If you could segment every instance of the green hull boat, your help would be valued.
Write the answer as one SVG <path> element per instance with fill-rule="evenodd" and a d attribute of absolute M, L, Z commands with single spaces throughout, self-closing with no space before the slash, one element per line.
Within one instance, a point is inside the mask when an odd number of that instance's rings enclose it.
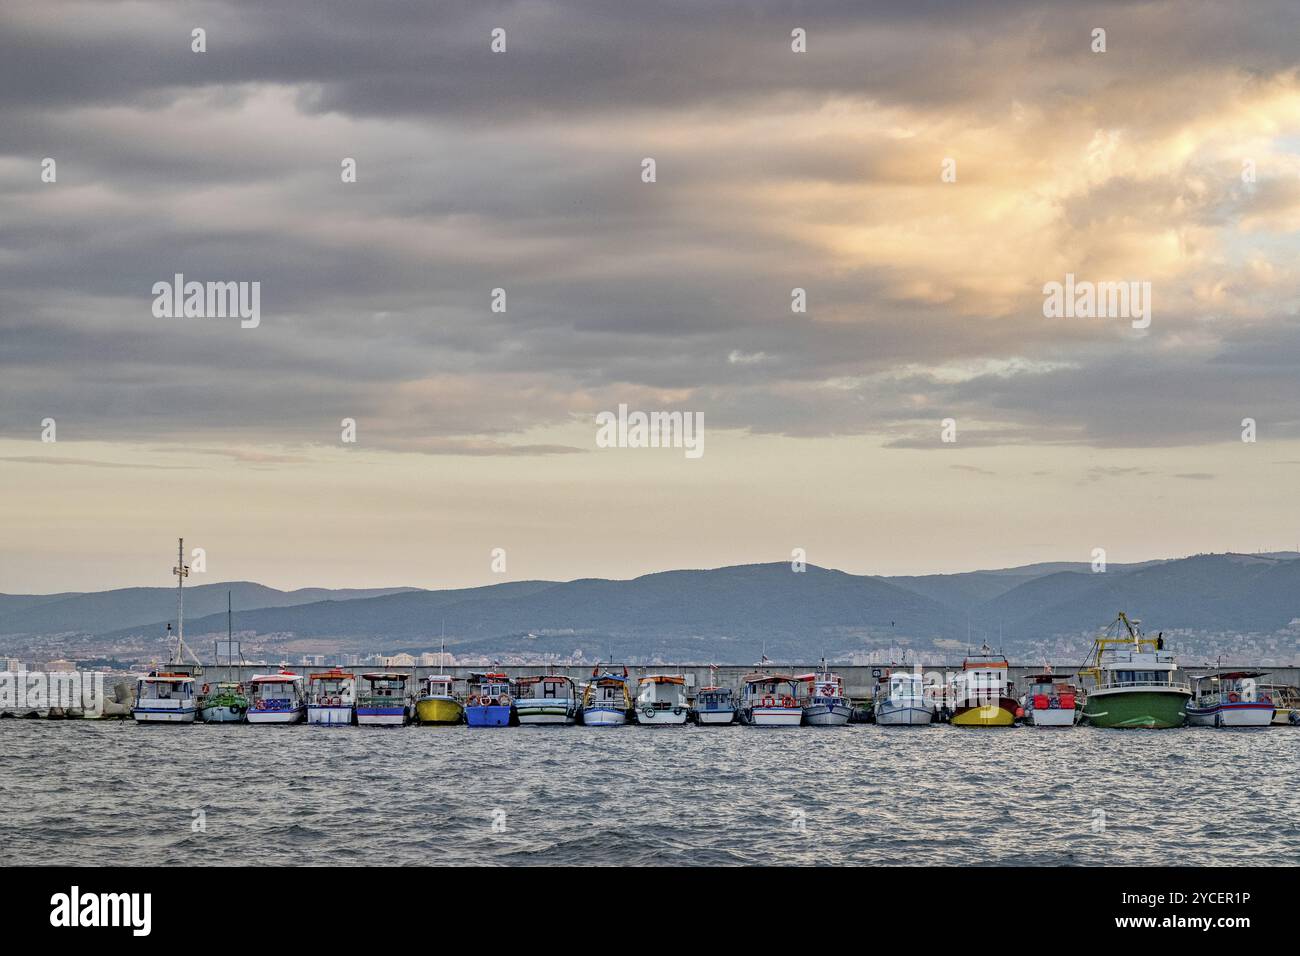
<path fill-rule="evenodd" d="M 1180 727 L 1185 723 L 1186 705 L 1191 693 L 1179 688 L 1160 689 L 1119 687 L 1095 689 L 1089 695 L 1083 711 L 1083 718 L 1092 726 L 1107 728 L 1149 728 L 1158 729 Z"/>

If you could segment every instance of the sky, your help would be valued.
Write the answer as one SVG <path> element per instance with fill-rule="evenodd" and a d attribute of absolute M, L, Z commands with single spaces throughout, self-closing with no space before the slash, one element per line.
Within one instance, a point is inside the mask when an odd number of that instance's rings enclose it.
<path fill-rule="evenodd" d="M 0 20 L 0 593 L 170 585 L 176 538 L 204 551 L 206 580 L 255 580 L 278 587 L 471 586 L 530 578 L 627 577 L 664 569 L 792 560 L 872 574 L 947 572 L 1051 560 L 1124 562 L 1202 552 L 1296 549 L 1300 452 L 1300 52 L 1296 3 L 934 2 L 583 3 L 85 2 L 7 0 Z M 702 415 L 705 452 L 598 445 L 596 416 L 620 408 Z M 188 281 L 260 282 L 260 319 L 155 315 L 153 287 L 180 272 Z M 1150 283 L 1150 325 L 1124 315 L 1046 317 L 1044 286 L 1076 281 Z"/>

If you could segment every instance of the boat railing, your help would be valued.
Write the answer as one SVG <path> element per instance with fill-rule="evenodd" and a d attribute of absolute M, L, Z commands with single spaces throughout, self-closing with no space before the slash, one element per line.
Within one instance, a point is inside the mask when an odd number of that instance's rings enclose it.
<path fill-rule="evenodd" d="M 1100 690 L 1113 688 L 1132 687 L 1141 687 L 1179 689 L 1191 692 L 1190 683 L 1170 681 L 1166 682 L 1142 680 L 1138 681 L 1108 681 L 1093 689 Z"/>

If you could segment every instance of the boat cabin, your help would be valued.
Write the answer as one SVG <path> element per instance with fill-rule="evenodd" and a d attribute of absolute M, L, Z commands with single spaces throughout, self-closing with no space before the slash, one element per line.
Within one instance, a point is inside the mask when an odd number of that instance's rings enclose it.
<path fill-rule="evenodd" d="M 880 690 L 887 686 L 889 699 L 900 702 L 915 701 L 924 701 L 926 694 L 922 674 L 918 671 L 896 671 L 889 674 L 887 685 L 883 682 L 876 687 Z"/>
<path fill-rule="evenodd" d="M 643 709 L 666 710 L 686 707 L 685 677 L 678 675 L 647 675 L 638 680 L 637 706 Z"/>
<path fill-rule="evenodd" d="M 362 696 L 367 702 L 378 705 L 390 703 L 394 705 L 404 702 L 406 695 L 405 689 L 409 676 L 403 673 L 390 672 L 362 673 L 362 679 L 368 683 L 368 693 Z"/>
<path fill-rule="evenodd" d="M 448 675 L 431 675 L 421 680 L 420 695 L 426 698 L 436 698 L 452 700 L 457 699 L 454 691 L 455 679 Z"/>
<path fill-rule="evenodd" d="M 735 700 L 731 688 L 712 686 L 707 686 L 700 689 L 695 699 L 695 710 L 700 711 L 706 711 L 729 712 L 735 710 Z"/>
<path fill-rule="evenodd" d="M 337 707 L 352 702 L 355 696 L 356 677 L 352 674 L 335 668 L 330 670 L 315 673 L 308 675 L 308 697 L 311 703 L 323 703 L 327 700 Z M 337 704 L 332 703 L 337 699 Z"/>
<path fill-rule="evenodd" d="M 1266 676 L 1268 672 L 1238 670 L 1194 676 L 1192 680 L 1196 688 L 1195 695 L 1197 705 L 1202 707 L 1217 704 L 1256 703 L 1273 703 L 1268 688 L 1261 688 L 1257 682 L 1258 678 Z"/>
<path fill-rule="evenodd" d="M 1005 656 L 989 652 L 969 655 L 964 661 L 962 671 L 953 677 L 951 687 L 954 704 L 959 707 L 982 701 L 996 701 L 1010 693 L 1011 683 L 1008 679 L 1009 662 Z"/>
<path fill-rule="evenodd" d="M 303 696 L 303 677 L 288 671 L 283 671 L 277 674 L 255 675 L 250 680 L 250 696 L 254 704 L 261 700 L 264 709 L 273 709 L 298 706 Z"/>
<path fill-rule="evenodd" d="M 515 681 L 517 699 L 571 701 L 576 698 L 575 684 L 571 678 L 559 675 L 521 677 Z"/>
<path fill-rule="evenodd" d="M 619 707 L 628 707 L 629 697 L 627 690 L 627 678 L 608 673 L 598 677 L 587 686 L 586 701 L 588 705 Z"/>
<path fill-rule="evenodd" d="M 469 682 L 470 690 L 470 704 L 477 703 L 485 705 L 496 703 L 508 703 L 511 695 L 511 685 L 508 676 L 503 673 L 474 674 Z"/>
<path fill-rule="evenodd" d="M 151 672 L 150 674 L 139 679 L 137 683 L 137 699 L 193 701 L 195 694 L 193 677 L 184 674 Z"/>
<path fill-rule="evenodd" d="M 789 707 L 794 706 L 797 698 L 799 683 L 798 679 L 789 675 L 753 674 L 746 677 L 743 682 L 742 699 L 750 703 L 769 700 L 778 705 Z"/>

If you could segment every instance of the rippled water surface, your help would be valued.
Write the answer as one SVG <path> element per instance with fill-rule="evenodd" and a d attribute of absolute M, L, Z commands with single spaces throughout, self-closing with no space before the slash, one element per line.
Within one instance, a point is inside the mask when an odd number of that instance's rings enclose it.
<path fill-rule="evenodd" d="M 84 864 L 326 864 L 590 863 L 597 864 L 1294 864 L 1300 861 L 1300 800 L 1296 795 L 1300 729 L 1164 731 L 848 727 L 826 728 L 336 728 L 229 725 L 141 726 L 125 721 L 56 721 L 0 720 L 0 837 L 12 862 Z M 207 830 L 193 832 L 198 808 Z"/>

